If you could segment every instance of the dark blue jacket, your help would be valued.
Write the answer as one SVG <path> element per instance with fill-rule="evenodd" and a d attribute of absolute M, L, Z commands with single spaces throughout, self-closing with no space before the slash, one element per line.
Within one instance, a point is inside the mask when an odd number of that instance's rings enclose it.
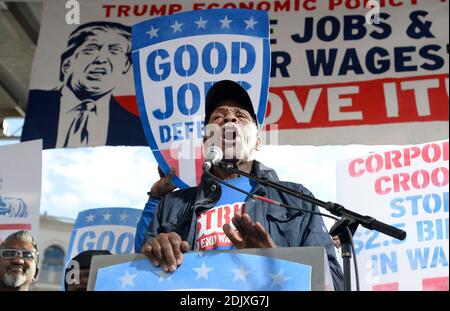
<path fill-rule="evenodd" d="M 149 198 L 149 199 L 145 206 L 140 219 L 138 223 L 136 228 L 135 239 L 135 252 L 140 253 L 144 242 L 146 241 L 146 234 L 154 213 L 155 208 L 156 208 L 160 201 L 153 198 Z"/>
<path fill-rule="evenodd" d="M 29 97 L 24 126 L 22 132 L 21 141 L 26 141 L 38 139 L 43 139 L 43 149 L 48 149 L 55 148 L 57 139 L 61 97 L 61 92 L 58 90 L 30 90 Z M 126 110 L 112 97 L 110 101 L 110 107 L 107 138 L 105 145 L 118 146 L 122 145 L 131 146 L 147 146 L 148 144 L 144 134 L 143 128 L 139 117 L 134 115 Z"/>
<path fill-rule="evenodd" d="M 303 214 L 295 210 L 288 210 L 282 207 L 257 200 L 247 198 L 245 210 L 253 220 L 261 223 L 271 236 L 275 244 L 279 247 L 320 246 L 325 247 L 327 253 L 335 290 L 343 290 L 343 277 L 340 265 L 337 261 L 333 243 L 324 224 L 322 217 L 308 213 Z M 168 194 L 163 198 L 156 208 L 147 231 L 145 239 L 155 237 L 160 233 L 170 232 L 174 231 L 180 235 L 182 239 L 188 242 L 193 250 L 195 245 L 197 216 L 207 209 L 212 208 L 221 195 L 221 186 L 204 174 L 199 186 L 176 191 Z M 257 184 L 252 192 L 258 195 L 264 196 L 294 207 L 299 207 L 317 212 L 319 211 L 316 206 L 280 192 L 274 189 Z M 277 174 L 271 169 L 254 160 L 252 173 L 259 177 L 279 182 Z M 280 182 L 280 184 L 308 195 L 313 194 L 300 184 L 288 182 Z M 146 223 L 141 219 L 141 223 Z"/>

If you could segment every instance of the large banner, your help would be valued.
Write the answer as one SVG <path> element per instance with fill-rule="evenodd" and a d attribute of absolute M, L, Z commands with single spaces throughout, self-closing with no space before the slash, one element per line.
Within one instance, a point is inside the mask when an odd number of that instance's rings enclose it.
<path fill-rule="evenodd" d="M 449 140 L 419 145 L 413 145 L 337 162 L 337 201 L 346 207 L 362 214 L 373 216 L 379 220 L 395 226 L 407 232 L 407 238 L 403 241 L 396 240 L 378 232 L 361 228 L 356 232 L 354 239 L 358 260 L 362 289 L 369 290 L 449 290 L 449 190 Z"/>
<path fill-rule="evenodd" d="M 17 231 L 24 230 L 29 230 L 38 241 L 39 224 L 42 168 L 42 141 L 39 140 L 25 143 L 8 145 L 0 147 L 0 242 L 10 234 Z"/>
<path fill-rule="evenodd" d="M 45 1 L 39 41 L 32 70 L 29 105 L 22 140 L 44 137 L 44 148 L 108 145 L 132 145 L 147 144 L 139 124 L 132 70 L 130 66 L 129 26 L 152 18 L 184 11 L 224 8 L 237 8 L 265 10 L 269 12 L 271 56 L 269 105 L 266 115 L 266 124 L 277 125 L 271 129 L 275 135 L 266 135 L 266 143 L 302 145 L 345 144 L 359 143 L 370 144 L 414 144 L 448 138 L 448 41 L 449 1 L 429 0 L 406 1 L 286 0 L 258 1 L 218 0 L 214 1 L 174 0 L 130 0 L 125 2 L 117 0 L 61 1 Z M 367 2 L 373 3 L 372 9 L 364 7 Z M 230 19 L 230 28 L 237 22 Z M 65 4 L 79 2 L 79 6 Z"/>

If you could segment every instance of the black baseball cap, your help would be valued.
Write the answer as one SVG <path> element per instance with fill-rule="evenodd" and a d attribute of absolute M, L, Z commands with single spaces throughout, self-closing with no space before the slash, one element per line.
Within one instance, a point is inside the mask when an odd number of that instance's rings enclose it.
<path fill-rule="evenodd" d="M 208 124 L 212 113 L 219 105 L 225 101 L 230 100 L 236 101 L 241 107 L 248 111 L 256 125 L 258 126 L 257 118 L 249 95 L 245 89 L 238 83 L 234 81 L 230 80 L 223 80 L 214 84 L 209 90 L 206 96 L 205 109 L 205 125 Z"/>

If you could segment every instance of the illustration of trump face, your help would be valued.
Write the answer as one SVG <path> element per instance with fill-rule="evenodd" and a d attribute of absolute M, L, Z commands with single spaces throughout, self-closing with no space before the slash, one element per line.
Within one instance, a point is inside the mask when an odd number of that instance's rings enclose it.
<path fill-rule="evenodd" d="M 72 33 L 68 42 L 68 48 L 61 58 L 61 67 L 60 80 L 66 84 L 79 98 L 91 98 L 100 97 L 113 91 L 116 85 L 130 69 L 131 63 L 131 32 L 129 27 L 117 23 L 101 22 L 93 22 L 81 26 Z"/>

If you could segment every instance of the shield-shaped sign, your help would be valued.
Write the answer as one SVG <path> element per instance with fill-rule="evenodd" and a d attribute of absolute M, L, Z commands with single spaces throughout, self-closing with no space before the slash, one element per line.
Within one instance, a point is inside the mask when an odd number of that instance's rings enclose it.
<path fill-rule="evenodd" d="M 202 10 L 182 13 L 151 19 L 133 26 L 132 53 L 136 92 L 143 127 L 150 146 L 161 168 L 167 173 L 170 166 L 176 167 L 176 176 L 173 181 L 181 188 L 197 185 L 202 174 L 203 151 L 204 103 L 207 92 L 214 83 L 226 79 L 239 82 L 248 92 L 252 100 L 259 124 L 263 124 L 267 103 L 270 67 L 269 22 L 268 13 L 263 11 L 232 9 L 219 9 L 215 10 Z"/>

